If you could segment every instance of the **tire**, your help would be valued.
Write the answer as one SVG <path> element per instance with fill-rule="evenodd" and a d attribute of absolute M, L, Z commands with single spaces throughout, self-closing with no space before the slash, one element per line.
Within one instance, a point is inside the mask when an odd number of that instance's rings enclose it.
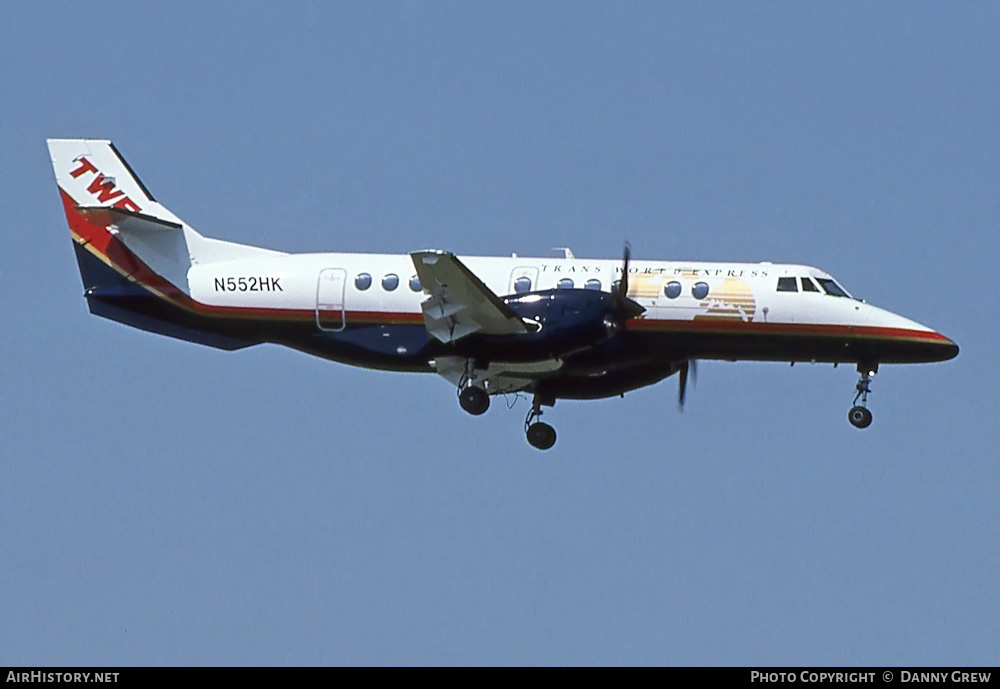
<path fill-rule="evenodd" d="M 556 431 L 549 425 L 542 422 L 538 422 L 531 425 L 527 430 L 526 434 L 529 444 L 538 449 L 545 450 L 549 449 L 556 443 Z"/>
<path fill-rule="evenodd" d="M 848 418 L 851 424 L 857 428 L 862 429 L 867 428 L 872 422 L 873 418 L 871 412 L 865 407 L 856 406 L 849 409 Z"/>
<path fill-rule="evenodd" d="M 459 398 L 460 404 L 463 409 L 470 414 L 479 416 L 488 410 L 490 403 L 489 396 L 483 388 L 471 386 L 466 388 L 460 393 Z"/>

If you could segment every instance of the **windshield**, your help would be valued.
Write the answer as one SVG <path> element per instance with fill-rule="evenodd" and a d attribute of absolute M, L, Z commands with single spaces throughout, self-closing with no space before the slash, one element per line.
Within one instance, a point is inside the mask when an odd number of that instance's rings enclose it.
<path fill-rule="evenodd" d="M 826 278 L 815 278 L 826 292 L 829 295 L 840 297 L 853 298 L 843 288 L 832 279 Z"/>

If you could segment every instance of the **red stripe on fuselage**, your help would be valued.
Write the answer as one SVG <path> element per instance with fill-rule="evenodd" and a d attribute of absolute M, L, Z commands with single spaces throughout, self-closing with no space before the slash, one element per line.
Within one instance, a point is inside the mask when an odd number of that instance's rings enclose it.
<path fill-rule="evenodd" d="M 950 339 L 937 332 L 887 327 L 855 325 L 775 323 L 733 321 L 718 321 L 643 319 L 630 320 L 626 327 L 639 331 L 663 331 L 692 333 L 759 334 L 806 335 L 845 337 L 871 337 L 883 339 L 902 339 L 951 343 Z"/>

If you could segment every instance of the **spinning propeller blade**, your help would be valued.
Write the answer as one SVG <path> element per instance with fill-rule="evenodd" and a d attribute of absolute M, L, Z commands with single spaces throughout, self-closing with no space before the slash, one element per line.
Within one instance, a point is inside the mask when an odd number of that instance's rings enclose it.
<path fill-rule="evenodd" d="M 689 374 L 691 379 L 692 383 L 696 383 L 697 371 L 697 360 L 684 361 L 680 366 L 679 373 L 678 405 L 682 412 L 686 397 L 686 390 Z"/>
<path fill-rule="evenodd" d="M 630 245 L 626 241 L 623 253 L 622 268 L 622 275 L 619 281 L 612 285 L 612 293 L 615 299 L 616 310 L 615 319 L 622 326 L 629 318 L 634 318 L 645 312 L 645 308 L 628 297 L 629 266 L 631 253 Z"/>

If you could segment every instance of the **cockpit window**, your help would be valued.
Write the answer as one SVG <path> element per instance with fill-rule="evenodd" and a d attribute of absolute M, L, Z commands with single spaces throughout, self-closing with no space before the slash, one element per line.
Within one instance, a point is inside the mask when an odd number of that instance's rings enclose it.
<path fill-rule="evenodd" d="M 796 279 L 793 277 L 778 277 L 777 290 L 779 292 L 796 292 L 798 291 Z"/>
<path fill-rule="evenodd" d="M 834 296 L 841 297 L 851 298 L 849 294 L 832 279 L 824 278 L 816 278 L 827 294 Z"/>
<path fill-rule="evenodd" d="M 820 291 L 816 286 L 810 279 L 806 277 L 801 278 L 803 292 L 818 292 Z"/>

